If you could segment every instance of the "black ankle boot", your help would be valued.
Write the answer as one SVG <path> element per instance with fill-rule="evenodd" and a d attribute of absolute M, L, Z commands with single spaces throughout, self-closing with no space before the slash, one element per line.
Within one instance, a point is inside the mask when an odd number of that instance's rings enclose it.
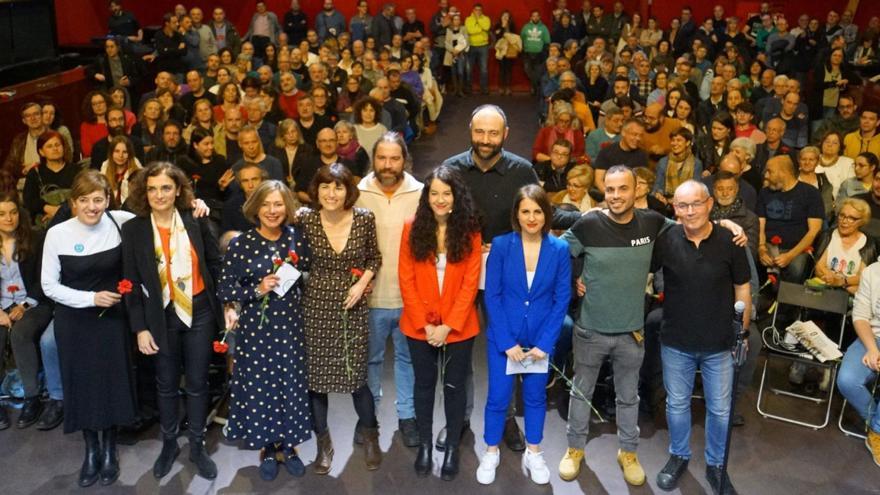
<path fill-rule="evenodd" d="M 119 468 L 118 457 L 116 447 L 116 428 L 110 428 L 103 431 L 103 443 L 101 455 L 100 480 L 101 485 L 106 486 L 112 484 L 118 479 L 119 473 Z"/>
<path fill-rule="evenodd" d="M 85 457 L 82 465 L 78 482 L 79 486 L 86 487 L 93 485 L 99 479 L 100 461 L 100 446 L 97 431 L 91 430 L 83 430 L 83 434 L 85 442 Z"/>
<path fill-rule="evenodd" d="M 215 479 L 217 475 L 217 467 L 213 460 L 209 457 L 204 444 L 204 440 L 202 437 L 190 438 L 190 452 L 189 459 L 197 468 L 199 476 L 209 480 Z"/>
<path fill-rule="evenodd" d="M 36 397 L 27 398 L 24 403 L 23 409 L 18 418 L 16 425 L 20 429 L 29 427 L 39 420 L 43 410 L 43 405 L 39 396 L 34 396 Z"/>
<path fill-rule="evenodd" d="M 167 475 L 173 467 L 173 464 L 179 454 L 180 450 L 175 436 L 172 436 L 163 438 L 163 446 L 159 456 L 156 460 L 153 467 L 153 474 L 155 478 L 160 479 Z"/>
<path fill-rule="evenodd" d="M 418 452 L 414 464 L 414 469 L 418 477 L 425 477 L 430 474 L 432 466 L 432 446 L 430 440 L 429 441 L 420 443 Z"/>
<path fill-rule="evenodd" d="M 451 446 L 447 444 L 444 454 L 444 459 L 441 470 L 441 478 L 445 481 L 450 481 L 454 480 L 459 471 L 459 462 L 460 452 L 458 446 Z"/>

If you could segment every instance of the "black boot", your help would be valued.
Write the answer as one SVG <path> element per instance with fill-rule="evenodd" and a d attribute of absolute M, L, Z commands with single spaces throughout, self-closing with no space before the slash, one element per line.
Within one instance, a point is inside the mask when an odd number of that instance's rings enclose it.
<path fill-rule="evenodd" d="M 45 431 L 53 429 L 58 426 L 63 422 L 63 401 L 59 400 L 50 399 L 45 407 L 36 427 L 39 430 Z"/>
<path fill-rule="evenodd" d="M 418 477 L 426 477 L 430 474 L 432 466 L 432 446 L 430 441 L 421 443 L 414 464 L 414 469 Z"/>
<path fill-rule="evenodd" d="M 458 446 L 454 446 L 447 444 L 444 453 L 444 459 L 441 470 L 441 478 L 445 481 L 453 481 L 459 472 L 459 464 L 460 452 Z"/>
<path fill-rule="evenodd" d="M 86 487 L 93 485 L 98 480 L 99 476 L 100 463 L 99 459 L 100 455 L 100 446 L 97 431 L 91 430 L 83 430 L 83 434 L 85 442 L 85 457 L 82 465 L 78 482 L 79 486 Z"/>
<path fill-rule="evenodd" d="M 39 396 L 34 396 L 36 397 L 27 398 L 24 403 L 22 411 L 18 418 L 16 426 L 20 429 L 29 427 L 39 420 L 43 409 L 43 405 Z"/>
<path fill-rule="evenodd" d="M 190 439 L 190 452 L 189 459 L 197 468 L 199 476 L 209 480 L 215 479 L 217 475 L 217 468 L 215 463 L 209 456 L 206 450 L 203 437 L 194 437 Z"/>
<path fill-rule="evenodd" d="M 159 456 L 156 460 L 153 467 L 153 474 L 155 478 L 160 479 L 167 475 L 173 467 L 173 464 L 180 452 L 180 450 L 176 439 L 176 435 L 163 437 L 163 446 Z"/>
<path fill-rule="evenodd" d="M 113 427 L 103 431 L 103 443 L 101 455 L 100 480 L 101 485 L 106 486 L 112 484 L 118 479 L 119 473 L 119 468 L 118 457 L 116 447 L 116 429 Z"/>

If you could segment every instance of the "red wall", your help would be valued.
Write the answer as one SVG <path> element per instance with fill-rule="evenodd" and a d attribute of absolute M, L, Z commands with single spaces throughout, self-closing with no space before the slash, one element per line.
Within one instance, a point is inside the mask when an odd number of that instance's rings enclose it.
<path fill-rule="evenodd" d="M 92 38 L 106 33 L 106 22 L 109 12 L 107 0 L 55 0 L 59 44 L 88 44 Z M 623 0 L 627 12 L 638 10 L 646 15 L 649 11 L 665 25 L 672 18 L 678 16 L 683 5 L 691 5 L 698 20 L 710 16 L 713 5 L 721 4 L 726 12 L 744 15 L 749 12 L 757 11 L 760 1 L 734 0 L 653 0 L 653 5 L 649 7 L 649 0 Z M 512 3 L 504 0 L 482 0 L 485 12 L 494 19 L 505 9 L 510 9 L 518 26 L 526 21 L 530 10 L 536 8 L 543 12 L 546 21 L 555 2 L 551 0 L 526 0 Z M 234 21 L 243 35 L 246 30 L 257 0 L 200 0 L 183 2 L 187 7 L 200 6 L 209 18 L 211 8 L 218 6 L 224 7 L 230 20 Z M 848 0 L 805 0 L 796 2 L 776 0 L 773 4 L 791 18 L 805 12 L 823 19 L 830 8 L 843 9 Z M 132 11 L 143 25 L 161 24 L 162 13 L 170 11 L 177 2 L 170 0 L 128 0 L 125 8 Z M 436 10 L 436 3 L 432 0 L 397 0 L 398 14 L 403 16 L 403 9 L 411 6 L 417 8 L 419 18 L 426 22 Z M 856 18 L 864 25 L 872 15 L 880 15 L 880 2 L 872 0 L 862 0 Z M 267 0 L 268 7 L 281 17 L 289 7 L 289 0 Z M 300 0 L 303 8 L 314 20 L 314 14 L 321 8 L 322 0 Z M 337 8 L 347 17 L 354 13 L 354 0 L 336 0 Z M 467 13 L 475 1 L 453 1 L 449 2 L 457 5 Z M 371 13 L 378 12 L 385 0 L 369 0 Z M 569 9 L 580 10 L 581 0 L 568 0 Z M 598 4 L 604 4 L 610 12 L 612 0 L 600 0 Z"/>

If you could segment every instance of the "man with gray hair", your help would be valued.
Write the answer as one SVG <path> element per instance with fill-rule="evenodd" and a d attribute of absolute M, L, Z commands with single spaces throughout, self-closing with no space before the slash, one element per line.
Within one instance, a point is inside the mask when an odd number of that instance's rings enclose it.
<path fill-rule="evenodd" d="M 667 393 L 666 412 L 670 435 L 669 460 L 657 477 L 658 486 L 664 490 L 674 490 L 690 459 L 691 401 L 696 368 L 701 370 L 707 412 L 705 431 L 706 478 L 715 493 L 735 493 L 723 466 L 733 387 L 734 361 L 731 351 L 736 344 L 734 302 L 744 302 L 743 314 L 751 315 L 750 268 L 745 250 L 732 242 L 734 236 L 728 231 L 715 226 L 709 221 L 714 202 L 706 186 L 690 179 L 676 189 L 672 203 L 680 223 L 671 227 L 657 240 L 653 260 L 654 268 L 663 270 L 664 289 L 663 320 L 660 337 L 664 385 Z M 747 336 L 750 317 L 743 318 L 743 330 Z"/>

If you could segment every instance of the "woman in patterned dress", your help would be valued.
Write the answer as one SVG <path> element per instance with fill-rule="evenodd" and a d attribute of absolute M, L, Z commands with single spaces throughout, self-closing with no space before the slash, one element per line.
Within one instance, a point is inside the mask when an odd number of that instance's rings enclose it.
<path fill-rule="evenodd" d="M 311 437 L 306 375 L 306 357 L 301 306 L 303 277 L 299 277 L 282 297 L 273 291 L 282 283 L 275 267 L 288 262 L 301 273 L 309 270 L 309 246 L 300 230 L 286 224 L 294 215 L 295 201 L 289 189 L 281 181 L 269 180 L 259 186 L 243 206 L 245 217 L 258 226 L 242 234 L 230 242 L 225 258 L 223 271 L 218 284 L 218 296 L 223 303 L 239 302 L 241 306 L 231 386 L 231 400 L 227 438 L 243 440 L 247 449 L 261 449 L 260 475 L 266 481 L 274 480 L 278 471 L 276 453 L 282 448 L 285 467 L 292 476 L 303 476 L 305 469 L 294 448 Z"/>
<path fill-rule="evenodd" d="M 327 422 L 328 393 L 351 393 L 358 419 L 357 429 L 363 437 L 367 470 L 377 470 L 381 462 L 381 451 L 378 444 L 378 427 L 373 396 L 367 385 L 368 309 L 364 292 L 381 264 L 381 257 L 377 244 L 374 216 L 371 211 L 353 207 L 359 194 L 351 172 L 339 163 L 323 167 L 317 172 L 309 187 L 309 194 L 316 209 L 307 209 L 300 218 L 312 251 L 312 268 L 306 288 L 305 313 L 310 404 L 318 443 L 315 473 L 328 474 L 332 463 L 333 449 Z"/>

